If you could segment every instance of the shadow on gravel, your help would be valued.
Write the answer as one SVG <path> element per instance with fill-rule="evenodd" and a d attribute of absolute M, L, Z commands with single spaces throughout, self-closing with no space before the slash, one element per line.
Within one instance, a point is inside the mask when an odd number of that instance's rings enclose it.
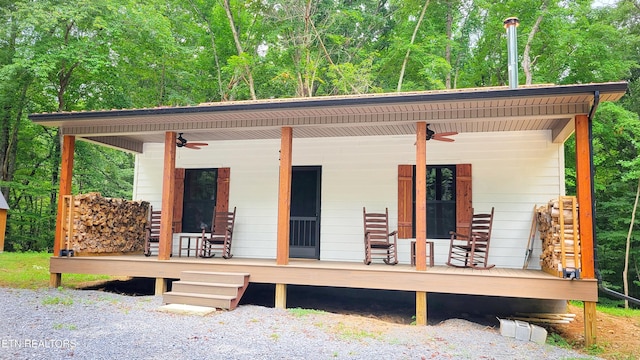
<path fill-rule="evenodd" d="M 306 286 L 288 285 L 287 290 L 287 308 L 296 308 L 313 309 L 342 314 L 363 316 L 393 323 L 410 324 L 415 320 L 415 293 L 402 291 Z M 489 326 L 494 326 L 498 324 L 496 318 L 501 312 L 495 309 L 505 309 L 504 305 L 495 305 L 504 299 L 480 296 L 452 295 L 432 293 L 428 295 L 428 324 L 434 325 L 451 318 L 463 319 Z M 154 295 L 155 279 L 145 278 L 132 278 L 127 280 L 115 280 L 83 287 L 82 290 L 95 290 L 115 293 L 130 296 L 147 296 Z M 255 305 L 267 307 L 274 307 L 275 292 L 275 284 L 250 284 L 240 302 L 240 306 L 245 305 Z"/>

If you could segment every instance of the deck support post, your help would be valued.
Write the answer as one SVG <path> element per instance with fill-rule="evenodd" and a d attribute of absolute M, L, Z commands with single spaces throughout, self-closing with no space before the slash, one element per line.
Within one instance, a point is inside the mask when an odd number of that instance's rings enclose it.
<path fill-rule="evenodd" d="M 49 286 L 51 288 L 58 288 L 60 285 L 61 287 L 62 274 L 60 273 L 50 273 L 50 277 Z"/>
<path fill-rule="evenodd" d="M 420 325 L 425 326 L 427 325 L 427 293 L 423 291 L 416 291 L 416 325 Z"/>
<path fill-rule="evenodd" d="M 426 122 L 417 122 L 416 151 L 416 172 L 415 176 L 416 186 L 416 207 L 415 211 L 416 227 L 416 271 L 427 271 L 426 260 L 426 171 L 426 141 L 427 127 Z"/>
<path fill-rule="evenodd" d="M 0 209 L 0 253 L 2 253 L 4 248 L 5 240 L 6 225 L 7 217 L 7 209 L 1 208 Z M 0 196 L 2 196 L 1 193 Z"/>
<path fill-rule="evenodd" d="M 162 295 L 163 294 L 167 291 L 167 279 L 163 278 L 156 278 L 155 285 L 155 295 L 158 296 Z"/>
<path fill-rule="evenodd" d="M 277 232 L 277 246 L 276 265 L 288 265 L 289 257 L 289 242 L 290 220 L 291 177 L 292 173 L 292 127 L 283 127 L 281 137 L 280 159 L 279 180 L 278 207 Z"/>
<path fill-rule="evenodd" d="M 73 168 L 75 145 L 75 136 L 64 135 L 62 141 L 62 154 L 60 174 L 60 183 L 59 187 L 55 238 L 54 236 L 53 256 L 59 256 L 64 235 L 63 222 L 63 214 L 62 210 L 63 204 L 63 197 L 66 195 L 71 195 Z M 61 284 L 61 273 L 50 273 L 50 288 L 58 288 Z"/>
<path fill-rule="evenodd" d="M 578 115 L 575 117 L 576 167 L 576 174 L 577 198 L 579 206 L 579 234 L 581 246 L 581 276 L 585 279 L 595 279 L 594 244 L 594 236 L 593 197 L 593 186 L 591 130 L 592 123 L 587 115 Z M 596 344 L 596 302 L 584 302 L 585 346 L 588 347 Z"/>
<path fill-rule="evenodd" d="M 590 347 L 597 344 L 597 329 L 596 316 L 597 318 L 596 309 L 596 302 L 585 301 L 583 304 L 584 307 L 583 312 L 584 310 L 585 342 L 585 347 Z"/>
<path fill-rule="evenodd" d="M 276 284 L 275 293 L 275 308 L 284 309 L 286 309 L 287 287 L 287 284 Z"/>
<path fill-rule="evenodd" d="M 175 184 L 175 169 L 176 147 L 176 133 L 169 131 L 165 133 L 164 154 L 163 180 L 162 191 L 162 205 L 158 257 L 159 260 L 169 260 L 172 251 L 173 229 L 172 230 Z"/>

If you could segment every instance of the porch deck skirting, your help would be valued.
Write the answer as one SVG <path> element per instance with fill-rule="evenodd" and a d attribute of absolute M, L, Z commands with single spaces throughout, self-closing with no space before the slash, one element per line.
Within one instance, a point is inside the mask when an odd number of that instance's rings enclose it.
<path fill-rule="evenodd" d="M 416 271 L 414 267 L 401 264 L 393 266 L 382 264 L 365 265 L 361 263 L 349 262 L 299 260 L 291 259 L 288 265 L 276 265 L 276 259 L 258 259 L 236 258 L 228 259 L 172 258 L 168 260 L 159 260 L 155 257 L 148 258 L 141 255 L 124 256 L 62 257 L 52 257 L 50 261 L 50 273 L 72 273 L 174 279 L 179 279 L 182 271 L 241 272 L 250 274 L 249 282 L 257 283 L 321 286 L 457 294 L 557 300 L 577 300 L 594 302 L 598 301 L 597 281 L 589 279 L 569 280 L 559 278 L 538 270 L 529 270 L 496 268 L 488 270 L 477 270 L 439 266 L 431 267 L 426 271 Z"/>

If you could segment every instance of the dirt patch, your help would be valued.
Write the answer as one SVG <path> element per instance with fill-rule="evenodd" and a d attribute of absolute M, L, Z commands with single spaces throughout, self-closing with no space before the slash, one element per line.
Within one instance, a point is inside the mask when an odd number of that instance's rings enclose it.
<path fill-rule="evenodd" d="M 597 351 L 603 351 L 597 355 L 607 359 L 640 359 L 640 318 L 623 317 L 611 315 L 597 311 L 596 319 L 597 323 L 597 337 L 598 347 Z M 572 313 L 576 314 L 576 319 L 569 324 L 555 326 L 554 330 L 569 342 L 574 348 L 579 350 L 584 348 L 584 317 L 582 308 L 573 305 L 569 305 L 568 310 Z"/>

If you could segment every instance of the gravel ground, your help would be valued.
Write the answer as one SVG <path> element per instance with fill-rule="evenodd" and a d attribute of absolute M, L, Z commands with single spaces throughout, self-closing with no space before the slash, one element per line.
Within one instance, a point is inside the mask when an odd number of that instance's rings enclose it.
<path fill-rule="evenodd" d="M 310 311 L 290 311 L 245 304 L 230 312 L 217 312 L 204 317 L 157 312 L 162 297 L 151 296 L 133 297 L 98 291 L 57 289 L 29 290 L 0 288 L 0 359 L 304 359 L 369 359 L 374 357 L 385 359 L 596 359 L 571 350 L 502 337 L 497 329 L 458 319 L 451 319 L 434 326 L 420 327 L 387 323 L 369 318 Z"/>

